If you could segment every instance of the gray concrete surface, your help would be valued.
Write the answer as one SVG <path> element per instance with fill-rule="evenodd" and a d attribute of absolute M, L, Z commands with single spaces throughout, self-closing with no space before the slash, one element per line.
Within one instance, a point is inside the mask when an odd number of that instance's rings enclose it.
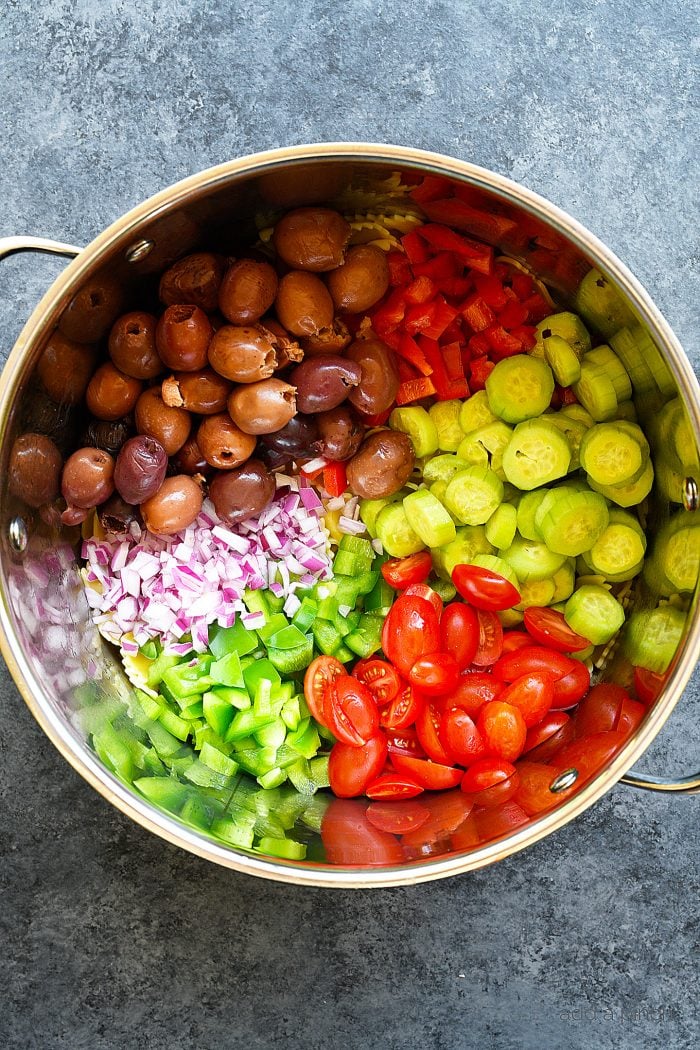
<path fill-rule="evenodd" d="M 671 799 L 618 788 L 573 825 L 494 869 L 442 883 L 364 894 L 283 887 L 228 873 L 168 846 L 122 818 L 78 778 L 44 739 L 4 669 L 0 675 L 0 1045 L 14 1050 L 288 1048 L 419 1048 L 688 1048 L 697 1046 L 699 848 L 697 799 Z M 210 164 L 265 147 L 316 140 L 359 139 L 414 144 L 466 158 L 515 178 L 561 205 L 606 241 L 647 286 L 698 364 L 697 7 L 688 0 L 567 0 L 554 4 L 491 0 L 232 2 L 214 0 L 5 0 L 0 13 L 0 234 L 31 232 L 82 243 L 143 197 Z M 47 259 L 14 258 L 0 268 L 0 331 L 5 352 L 60 264 Z M 698 678 L 643 763 L 646 770 L 678 772 L 700 762 Z"/>

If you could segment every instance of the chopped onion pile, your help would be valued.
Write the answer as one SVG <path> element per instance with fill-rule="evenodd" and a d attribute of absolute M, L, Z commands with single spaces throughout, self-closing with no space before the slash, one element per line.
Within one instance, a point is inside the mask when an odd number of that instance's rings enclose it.
<path fill-rule="evenodd" d="M 243 601 L 244 589 L 269 589 L 278 597 L 285 597 L 285 612 L 292 617 L 300 603 L 295 591 L 331 577 L 331 563 L 321 519 L 323 504 L 312 487 L 279 475 L 277 495 L 261 514 L 231 528 L 222 523 L 208 499 L 192 526 L 173 536 L 158 536 L 134 525 L 128 537 L 111 535 L 104 539 L 92 538 L 82 543 L 87 598 L 102 636 L 121 646 L 123 653 L 134 654 L 151 639 L 158 639 L 166 651 L 182 654 L 207 650 L 210 624 L 231 627 L 238 615 L 245 626 L 254 629 L 263 625 L 262 614 L 248 612 Z"/>

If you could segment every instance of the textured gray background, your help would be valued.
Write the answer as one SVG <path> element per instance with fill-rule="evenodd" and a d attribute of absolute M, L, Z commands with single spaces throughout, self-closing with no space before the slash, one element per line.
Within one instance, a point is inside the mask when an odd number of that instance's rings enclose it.
<path fill-rule="evenodd" d="M 170 847 L 130 823 L 94 794 L 46 743 L 4 669 L 0 681 L 0 1046 L 74 1050 L 247 1047 L 462 1048 L 696 1047 L 699 874 L 698 799 L 674 800 L 618 788 L 572 826 L 496 868 L 443 883 L 363 894 L 283 887 L 228 873 Z M 163 186 L 213 163 L 270 146 L 331 139 L 361 139 L 418 145 L 468 159 L 520 180 L 568 210 L 614 248 L 652 293 L 698 364 L 697 6 L 672 0 L 567 0 L 550 5 L 526 0 L 226 2 L 222 0 L 4 0 L 1 6 L 0 235 L 28 231 L 84 244 L 121 213 Z M 47 259 L 16 258 L 1 264 L 0 333 L 5 351 L 60 264 Z M 698 679 L 643 763 L 647 770 L 679 771 L 700 761 Z"/>

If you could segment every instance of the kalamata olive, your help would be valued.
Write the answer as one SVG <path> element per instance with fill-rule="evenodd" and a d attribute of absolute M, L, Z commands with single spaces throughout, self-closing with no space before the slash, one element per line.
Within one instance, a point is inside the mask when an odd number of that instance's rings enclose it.
<path fill-rule="evenodd" d="M 344 404 L 326 412 L 320 413 L 316 416 L 320 436 L 318 444 L 320 454 L 333 461 L 342 461 L 352 457 L 357 451 L 363 438 L 364 428 L 352 411 Z"/>
<path fill-rule="evenodd" d="M 270 378 L 256 383 L 239 386 L 231 394 L 228 401 L 228 410 L 235 424 L 247 434 L 268 434 L 283 428 L 295 414 L 297 410 L 295 394 L 295 387 L 277 378 Z"/>
<path fill-rule="evenodd" d="M 97 361 L 97 351 L 95 347 L 69 339 L 60 332 L 56 330 L 51 336 L 38 362 L 37 373 L 48 396 L 58 404 L 77 405 L 83 398 Z"/>
<path fill-rule="evenodd" d="M 329 292 L 322 280 L 314 274 L 298 270 L 288 272 L 280 281 L 275 302 L 275 309 L 278 319 L 285 329 L 298 336 L 315 334 L 332 324 L 334 313 L 333 302 Z"/>
<path fill-rule="evenodd" d="M 342 163 L 324 163 L 321 167 L 316 163 L 305 163 L 289 167 L 276 168 L 256 179 L 256 186 L 263 199 L 277 208 L 291 208 L 334 199 L 347 184 L 347 170 Z"/>
<path fill-rule="evenodd" d="M 117 368 L 124 373 L 137 379 L 151 379 L 159 375 L 163 370 L 163 364 L 156 350 L 155 339 L 157 320 L 155 316 L 143 311 L 134 311 L 120 316 L 112 327 L 109 335 L 108 346 L 109 355 Z"/>
<path fill-rule="evenodd" d="M 329 410 L 336 407 L 346 399 L 351 391 L 360 381 L 362 372 L 359 365 L 342 357 L 334 355 L 324 355 L 305 360 L 291 372 L 290 381 L 297 389 L 297 406 L 299 411 L 310 414 Z"/>
<path fill-rule="evenodd" d="M 207 463 L 221 470 L 233 469 L 246 461 L 252 454 L 255 448 L 255 439 L 248 433 L 239 428 L 231 418 L 227 412 L 204 418 L 200 425 L 197 435 L 197 443 Z"/>
<path fill-rule="evenodd" d="M 211 324 L 207 316 L 199 307 L 189 304 L 169 306 L 159 320 L 156 329 L 156 347 L 160 357 L 167 368 L 178 371 L 195 371 L 204 368 L 207 363 L 207 351 L 213 332 Z"/>
<path fill-rule="evenodd" d="M 159 299 L 168 306 L 175 305 L 194 305 L 207 312 L 216 310 L 219 290 L 225 263 L 221 257 L 209 252 L 199 252 L 185 256 L 166 270 L 161 279 L 159 289 Z"/>
<path fill-rule="evenodd" d="M 233 263 L 226 272 L 219 291 L 219 308 L 226 318 L 234 325 L 248 325 L 258 321 L 274 302 L 278 284 L 277 274 L 270 263 L 245 257 Z"/>
<path fill-rule="evenodd" d="M 204 457 L 195 437 L 190 437 L 185 443 L 173 459 L 171 465 L 174 473 L 182 473 L 190 476 L 200 474 L 204 476 L 212 472 L 213 468 Z"/>
<path fill-rule="evenodd" d="M 275 494 L 275 481 L 273 476 L 261 461 L 250 458 L 246 463 L 232 471 L 218 474 L 212 480 L 209 487 L 209 495 L 214 505 L 217 515 L 227 524 L 232 525 L 261 513 Z"/>
<path fill-rule="evenodd" d="M 165 479 L 159 491 L 139 507 L 146 529 L 154 534 L 172 535 L 188 527 L 197 517 L 200 512 L 203 500 L 202 489 L 192 478 L 186 475 L 176 475 Z"/>
<path fill-rule="evenodd" d="M 183 445 L 189 436 L 191 425 L 191 415 L 184 409 L 165 405 L 162 398 L 161 388 L 157 386 L 145 390 L 138 399 L 135 409 L 135 418 L 136 428 L 139 433 L 153 437 L 160 442 L 169 456 L 174 455 Z"/>
<path fill-rule="evenodd" d="M 125 502 L 119 495 L 116 494 L 98 508 L 98 520 L 106 532 L 119 533 L 126 532 L 132 522 L 139 522 L 139 516 L 137 508 Z"/>
<path fill-rule="evenodd" d="M 347 251 L 344 262 L 328 274 L 328 288 L 336 308 L 342 312 L 359 313 L 367 310 L 381 299 L 389 287 L 389 274 L 386 253 L 373 245 L 356 245 Z"/>
<path fill-rule="evenodd" d="M 22 432 L 35 432 L 47 435 L 61 448 L 75 447 L 75 440 L 71 441 L 77 425 L 76 415 L 66 403 L 59 404 L 52 400 L 40 386 L 34 384 L 30 396 L 22 400 L 21 428 Z M 89 445 L 93 442 L 82 442 Z"/>
<path fill-rule="evenodd" d="M 344 322 L 336 317 L 331 326 L 321 329 L 318 333 L 301 338 L 301 345 L 306 356 L 317 356 L 321 354 L 340 354 L 349 345 L 352 340 L 351 334 Z"/>
<path fill-rule="evenodd" d="M 84 446 L 96 447 L 104 450 L 115 456 L 124 444 L 134 433 L 134 421 L 131 415 L 115 421 L 90 420 L 84 432 L 82 442 Z"/>
<path fill-rule="evenodd" d="M 112 362 L 107 362 L 98 368 L 87 387 L 85 398 L 88 409 L 92 415 L 102 420 L 115 421 L 132 412 L 143 389 L 143 382 L 121 372 Z"/>
<path fill-rule="evenodd" d="M 93 343 L 99 341 L 106 335 L 114 321 L 122 310 L 124 297 L 123 288 L 115 278 L 102 273 L 90 277 L 63 312 L 59 324 L 60 331 L 69 339 L 82 343 Z"/>
<path fill-rule="evenodd" d="M 117 491 L 124 501 L 130 504 L 142 504 L 159 490 L 165 477 L 168 465 L 168 457 L 162 445 L 154 438 L 144 435 L 139 435 L 128 440 L 118 454 L 114 470 L 114 484 Z"/>
<path fill-rule="evenodd" d="M 209 367 L 201 371 L 177 373 L 162 382 L 161 391 L 164 403 L 172 407 L 182 407 L 189 411 L 202 415 L 211 415 L 225 410 L 228 396 L 231 390 L 231 383 Z"/>
<path fill-rule="evenodd" d="M 106 501 L 114 492 L 114 459 L 106 452 L 100 449 L 85 447 L 74 452 L 64 464 L 61 485 L 62 495 L 69 506 L 81 509 L 89 509 Z"/>
<path fill-rule="evenodd" d="M 25 433 L 14 440 L 9 459 L 9 487 L 11 492 L 29 506 L 37 508 L 56 499 L 60 491 L 60 482 L 63 460 L 60 451 L 50 438 L 40 433 Z"/>
<path fill-rule="evenodd" d="M 355 340 L 345 353 L 347 359 L 356 363 L 361 369 L 361 378 L 359 384 L 348 394 L 348 400 L 360 411 L 368 415 L 375 415 L 384 411 L 392 405 L 395 399 L 399 384 L 399 376 L 392 351 L 377 338 Z"/>
<path fill-rule="evenodd" d="M 388 430 L 375 431 L 367 437 L 356 454 L 347 464 L 347 478 L 349 489 L 354 495 L 368 499 L 381 499 L 391 495 L 402 487 L 411 475 L 414 466 L 415 456 L 413 445 L 407 434 Z"/>
<path fill-rule="evenodd" d="M 293 339 L 276 319 L 266 317 L 260 326 L 272 336 L 277 359 L 276 371 L 285 368 L 288 364 L 302 361 L 304 354 L 303 350 L 298 342 Z"/>
<path fill-rule="evenodd" d="M 330 271 L 342 263 L 346 246 L 351 236 L 351 227 L 338 212 L 325 208 L 306 207 L 290 211 L 277 222 L 273 235 L 273 244 L 280 258 L 292 268 L 316 272 Z"/>
<path fill-rule="evenodd" d="M 220 375 L 235 382 L 252 383 L 271 376 L 277 367 L 276 338 L 261 325 L 249 326 L 235 326 L 225 325 L 215 333 L 209 345 L 208 353 L 210 365 Z"/>
<path fill-rule="evenodd" d="M 259 443 L 264 451 L 266 461 L 277 465 L 297 459 L 310 459 L 319 455 L 320 449 L 318 440 L 319 434 L 317 422 L 319 416 L 306 416 L 298 412 L 284 427 L 272 433 L 261 436 Z M 274 452 L 275 456 L 268 458 L 267 452 Z"/>

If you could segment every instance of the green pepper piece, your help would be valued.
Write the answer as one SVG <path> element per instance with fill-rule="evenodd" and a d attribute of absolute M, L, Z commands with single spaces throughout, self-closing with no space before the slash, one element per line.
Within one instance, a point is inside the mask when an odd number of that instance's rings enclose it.
<path fill-rule="evenodd" d="M 272 724 L 277 720 L 277 716 L 271 711 L 266 714 L 258 714 L 251 709 L 235 714 L 229 727 L 225 734 L 225 740 L 230 743 L 250 737 L 263 728 Z"/>
<path fill-rule="evenodd" d="M 315 725 L 310 718 L 302 721 L 296 730 L 287 734 L 286 743 L 306 759 L 313 758 L 317 753 L 320 747 L 320 739 Z"/>
<path fill-rule="evenodd" d="M 240 658 L 238 652 L 231 652 L 211 664 L 209 675 L 213 683 L 231 688 L 244 688 L 245 682 L 240 663 Z"/>
<path fill-rule="evenodd" d="M 290 675 L 305 669 L 313 658 L 313 637 L 309 635 L 304 638 L 303 644 L 287 649 L 268 648 L 268 658 L 282 674 Z"/>
<path fill-rule="evenodd" d="M 160 717 L 160 721 L 167 731 L 177 738 L 182 741 L 186 741 L 190 735 L 191 727 L 189 723 L 167 708 L 162 711 Z"/>
<path fill-rule="evenodd" d="M 142 656 L 151 661 L 153 661 L 157 658 L 159 651 L 158 645 L 155 640 L 151 640 L 141 646 L 139 651 Z"/>
<path fill-rule="evenodd" d="M 270 660 L 264 658 L 255 661 L 243 669 L 243 674 L 246 687 L 251 697 L 254 696 L 258 682 L 263 679 L 268 679 L 275 687 L 281 683 L 281 678 L 279 673 L 276 668 Z"/>
<path fill-rule="evenodd" d="M 171 812 L 178 813 L 190 795 L 191 789 L 169 776 L 148 776 L 136 779 L 133 784 L 142 795 L 155 804 Z"/>
<path fill-rule="evenodd" d="M 233 776 L 238 771 L 238 763 L 223 752 L 218 749 L 208 742 L 204 742 L 200 754 L 200 761 L 215 772 L 227 777 Z"/>
<path fill-rule="evenodd" d="M 283 744 L 287 735 L 287 727 L 282 719 L 278 717 L 273 722 L 254 733 L 255 740 L 262 746 L 266 746 L 278 748 Z"/>
<path fill-rule="evenodd" d="M 292 619 L 292 624 L 303 632 L 307 632 L 311 627 L 318 613 L 319 603 L 311 597 L 304 597 L 299 608 Z"/>
<path fill-rule="evenodd" d="M 312 628 L 313 635 L 316 646 L 323 654 L 330 655 L 334 654 L 342 642 L 342 636 L 333 623 L 323 620 L 317 619 Z"/>
<path fill-rule="evenodd" d="M 365 596 L 364 607 L 366 612 L 374 612 L 381 615 L 386 615 L 389 611 L 393 602 L 395 595 L 394 589 L 387 582 L 381 574 L 378 580 L 371 592 Z"/>
<path fill-rule="evenodd" d="M 204 694 L 203 701 L 203 713 L 208 724 L 219 736 L 225 736 L 234 716 L 235 710 L 231 703 L 226 699 L 212 691 Z"/>
<path fill-rule="evenodd" d="M 293 624 L 289 624 L 280 630 L 271 635 L 266 643 L 268 648 L 285 649 L 291 649 L 304 643 L 306 639 L 306 634 Z"/>
<path fill-rule="evenodd" d="M 101 761 L 113 772 L 123 780 L 130 783 L 133 777 L 134 769 L 133 757 L 129 748 L 118 732 L 110 724 L 105 724 L 99 733 L 93 735 L 93 746 Z"/>
<path fill-rule="evenodd" d="M 167 654 L 162 652 L 154 661 L 148 669 L 147 676 L 147 684 L 152 688 L 156 688 L 160 683 L 163 677 L 164 672 L 178 665 L 182 658 L 173 654 Z"/>
<path fill-rule="evenodd" d="M 367 613 L 363 615 L 356 629 L 344 637 L 344 645 L 359 657 L 366 658 L 381 648 L 382 629 L 384 621 L 382 617 Z"/>
<path fill-rule="evenodd" d="M 344 534 L 341 539 L 338 546 L 338 551 L 354 556 L 357 567 L 358 574 L 362 574 L 370 571 L 376 555 L 371 543 L 368 539 L 356 535 Z"/>
<path fill-rule="evenodd" d="M 182 664 L 170 668 L 163 673 L 161 684 L 166 688 L 173 697 L 185 697 L 194 693 L 205 693 L 213 683 L 212 679 L 207 673 L 203 673 L 199 662 L 195 665 Z"/>
<path fill-rule="evenodd" d="M 218 628 L 210 642 L 209 648 L 217 660 L 229 653 L 234 652 L 240 656 L 244 656 L 256 650 L 259 644 L 256 632 L 245 628 L 240 618 L 236 620 L 231 628 Z"/>
<path fill-rule="evenodd" d="M 262 612 L 266 618 L 270 615 L 269 597 L 271 597 L 271 593 L 259 589 L 255 590 L 248 588 L 244 591 L 243 600 L 249 612 Z"/>
<path fill-rule="evenodd" d="M 287 772 L 279 768 L 274 768 L 267 773 L 257 777 L 257 782 L 265 789 L 273 789 L 284 783 L 287 779 Z"/>

